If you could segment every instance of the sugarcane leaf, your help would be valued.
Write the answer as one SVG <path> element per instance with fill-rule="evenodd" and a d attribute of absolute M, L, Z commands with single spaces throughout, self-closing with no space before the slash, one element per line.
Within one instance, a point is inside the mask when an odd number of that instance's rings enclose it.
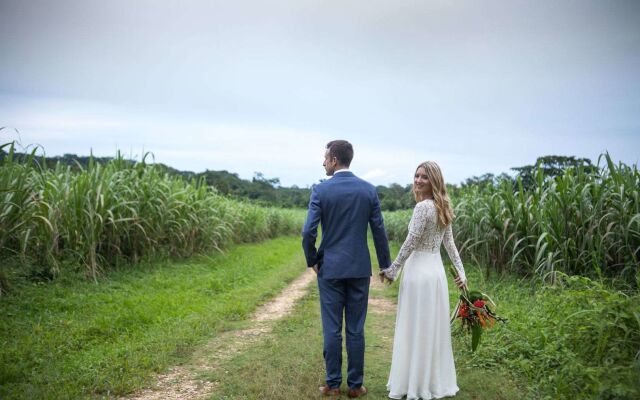
<path fill-rule="evenodd" d="M 482 326 L 478 324 L 476 324 L 472 326 L 472 351 L 475 352 L 480 342 L 481 337 L 482 333 Z"/>

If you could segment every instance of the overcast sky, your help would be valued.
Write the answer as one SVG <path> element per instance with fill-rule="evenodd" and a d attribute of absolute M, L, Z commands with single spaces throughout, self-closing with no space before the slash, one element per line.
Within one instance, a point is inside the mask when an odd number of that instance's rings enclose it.
<path fill-rule="evenodd" d="M 640 159 L 640 1 L 539 0 L 527 1 L 280 0 L 188 1 L 0 0 L 0 125 L 12 128 L 0 131 L 0 143 L 19 138 L 22 144 L 41 144 L 49 156 L 69 153 L 113 156 L 118 149 L 138 159 L 146 151 L 154 152 L 155 160 L 183 170 L 227 170 L 249 179 L 258 170 L 268 177 L 279 177 L 283 185 L 308 186 L 323 177 L 322 160 L 325 143 L 338 137 L 352 141 L 356 152 L 351 170 L 377 184 L 410 183 L 416 164 L 431 158 L 441 164 L 447 182 L 456 183 L 476 174 L 509 172 L 509 168 L 533 163 L 538 156 L 554 154 L 596 158 L 607 149 L 615 159 L 632 165 Z"/>

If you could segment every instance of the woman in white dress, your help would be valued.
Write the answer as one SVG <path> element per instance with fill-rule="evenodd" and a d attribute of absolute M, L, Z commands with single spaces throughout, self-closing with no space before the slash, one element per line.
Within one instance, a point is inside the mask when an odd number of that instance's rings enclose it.
<path fill-rule="evenodd" d="M 390 267 L 381 272 L 380 279 L 394 281 L 404 264 L 404 271 L 400 285 L 391 369 L 387 387 L 391 399 L 428 399 L 454 396 L 458 391 L 452 348 L 449 313 L 450 309 L 446 273 L 439 253 L 442 242 L 457 271 L 456 286 L 463 287 L 466 283 L 464 269 L 453 239 L 452 228 L 453 213 L 439 166 L 433 160 L 419 164 L 414 177 L 414 192 L 417 202 L 409 226 L 409 232 L 397 257 Z"/>

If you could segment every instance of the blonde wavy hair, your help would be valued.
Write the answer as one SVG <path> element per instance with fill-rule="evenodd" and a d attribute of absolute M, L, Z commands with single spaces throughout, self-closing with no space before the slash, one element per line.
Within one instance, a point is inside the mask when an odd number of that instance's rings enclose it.
<path fill-rule="evenodd" d="M 431 183 L 435 205 L 437 210 L 438 218 L 438 225 L 443 228 L 450 224 L 454 218 L 454 214 L 446 188 L 441 170 L 437 163 L 433 161 L 425 161 L 417 166 L 416 171 L 421 167 L 425 170 L 427 177 Z M 413 189 L 416 202 L 424 200 L 421 195 L 416 189 L 415 184 Z"/>

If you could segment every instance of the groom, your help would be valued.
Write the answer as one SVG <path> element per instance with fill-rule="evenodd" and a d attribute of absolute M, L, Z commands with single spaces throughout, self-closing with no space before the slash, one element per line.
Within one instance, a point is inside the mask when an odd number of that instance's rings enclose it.
<path fill-rule="evenodd" d="M 367 225 L 371 226 L 379 266 L 384 270 L 391 264 L 389 248 L 379 201 L 375 187 L 354 175 L 348 168 L 353 157 L 353 146 L 345 140 L 337 140 L 327 143 L 323 165 L 329 179 L 313 187 L 306 221 L 302 233 L 302 243 L 308 267 L 316 271 L 320 297 L 324 344 L 323 352 L 326 370 L 326 384 L 319 388 L 323 395 L 340 396 L 342 353 L 342 324 L 344 315 L 348 363 L 348 397 L 355 398 L 365 395 L 367 391 L 363 384 L 365 338 L 364 331 L 371 271 L 371 262 L 367 242 Z M 315 246 L 319 222 L 322 228 L 322 240 L 318 250 Z"/>

